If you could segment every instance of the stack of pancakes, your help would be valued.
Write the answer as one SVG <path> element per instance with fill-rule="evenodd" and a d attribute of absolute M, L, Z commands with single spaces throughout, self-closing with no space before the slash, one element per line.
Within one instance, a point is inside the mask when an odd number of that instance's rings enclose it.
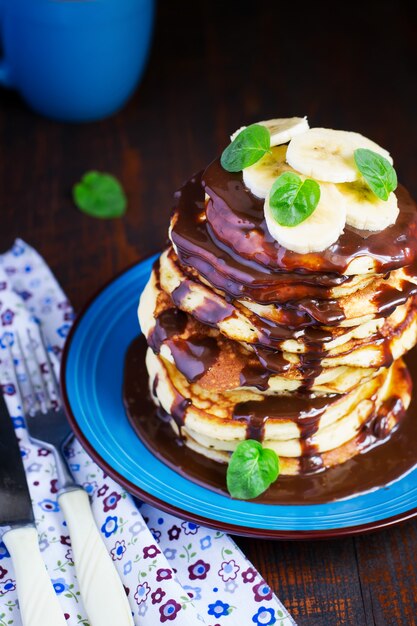
<path fill-rule="evenodd" d="M 380 232 L 360 231 L 347 225 L 337 242 L 322 252 L 301 255 L 287 250 L 271 237 L 264 221 L 263 202 L 245 187 L 241 173 L 228 173 L 217 159 L 203 172 L 191 179 L 177 194 L 170 229 L 171 246 L 159 257 L 139 304 L 139 322 L 148 342 L 147 365 L 153 398 L 171 418 L 172 427 L 192 449 L 221 462 L 227 462 L 238 443 L 247 438 L 258 440 L 279 454 L 282 474 L 318 471 L 342 462 L 387 438 L 399 424 L 411 398 L 411 381 L 401 357 L 417 342 L 417 207 L 402 186 L 396 191 L 400 211 L 396 223 Z"/>

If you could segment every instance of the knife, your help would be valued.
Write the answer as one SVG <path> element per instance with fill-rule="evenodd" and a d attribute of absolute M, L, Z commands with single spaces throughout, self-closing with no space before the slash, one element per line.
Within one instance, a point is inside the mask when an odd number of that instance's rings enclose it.
<path fill-rule="evenodd" d="M 2 538 L 12 559 L 16 581 L 16 585 L 22 622 L 24 626 L 66 626 L 66 621 L 45 566 L 41 556 L 30 496 L 20 451 L 11 420 L 3 397 L 0 392 L 0 526 L 8 527 Z"/>

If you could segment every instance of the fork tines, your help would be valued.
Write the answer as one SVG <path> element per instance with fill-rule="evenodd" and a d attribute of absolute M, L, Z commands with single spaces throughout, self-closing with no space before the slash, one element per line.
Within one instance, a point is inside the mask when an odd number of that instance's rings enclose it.
<path fill-rule="evenodd" d="M 15 343 L 18 355 L 14 355 L 10 342 L 8 347 L 18 391 L 21 399 L 23 412 L 32 415 L 40 410 L 45 413 L 52 408 L 60 408 L 60 399 L 58 383 L 42 328 L 38 327 L 38 341 L 32 336 L 31 329 L 26 328 L 26 339 L 20 336 L 19 332 L 14 331 Z M 29 354 L 25 354 L 25 348 Z"/>

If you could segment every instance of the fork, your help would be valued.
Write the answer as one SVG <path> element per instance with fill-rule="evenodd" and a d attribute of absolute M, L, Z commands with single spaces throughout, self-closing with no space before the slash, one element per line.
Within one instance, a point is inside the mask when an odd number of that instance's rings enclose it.
<path fill-rule="evenodd" d="M 55 459 L 59 484 L 58 501 L 66 521 L 71 541 L 76 572 L 85 609 L 91 626 L 133 626 L 133 618 L 124 588 L 101 537 L 93 516 L 87 492 L 74 481 L 64 455 L 64 449 L 72 436 L 62 405 L 57 379 L 42 330 L 39 326 L 39 343 L 35 341 L 29 329 L 26 329 L 27 341 L 23 342 L 16 331 L 15 335 L 19 361 L 15 359 L 11 346 L 9 349 L 30 440 L 52 452 Z M 26 348 L 31 360 L 36 367 L 37 377 L 32 370 L 24 348 Z M 43 364 L 36 353 L 40 348 L 46 360 Z M 20 361 L 25 376 L 20 376 L 17 365 Z M 24 391 L 23 384 L 25 380 L 29 391 L 27 396 Z M 49 374 L 49 384 L 45 375 Z"/>

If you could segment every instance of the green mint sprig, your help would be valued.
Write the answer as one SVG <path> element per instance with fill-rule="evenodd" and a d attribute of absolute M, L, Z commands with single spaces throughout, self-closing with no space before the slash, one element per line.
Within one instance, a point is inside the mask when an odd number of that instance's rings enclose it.
<path fill-rule="evenodd" d="M 359 148 L 354 151 L 354 158 L 356 165 L 369 187 L 377 197 L 384 201 L 388 200 L 389 194 L 396 189 L 398 184 L 397 177 L 395 170 L 388 160 L 379 154 L 368 149 Z"/>
<path fill-rule="evenodd" d="M 76 205 L 79 209 L 89 215 L 97 218 L 106 219 L 121 217 L 125 213 L 127 206 L 127 201 L 125 193 L 119 181 L 112 175 L 95 171 L 91 171 L 86 173 L 78 183 L 73 186 L 73 198 Z"/>
<path fill-rule="evenodd" d="M 291 227 L 297 226 L 311 215 L 318 205 L 320 198 L 320 187 L 318 183 L 311 179 L 302 180 L 298 175 L 292 172 L 285 172 L 276 179 L 271 189 L 269 199 L 269 203 L 272 215 L 276 222 L 282 226 Z"/>
<path fill-rule="evenodd" d="M 266 153 L 270 151 L 270 132 L 263 126 L 258 124 L 254 124 L 243 129 L 233 141 L 226 147 L 221 156 L 221 164 L 224 169 L 230 172 L 238 172 L 247 167 L 251 166 L 262 158 Z"/>
<path fill-rule="evenodd" d="M 261 443 L 255 440 L 248 439 L 239 443 L 232 455 L 227 470 L 227 487 L 231 496 L 238 499 L 247 500 L 255 498 L 266 490 L 277 478 L 279 474 L 279 459 L 277 455 L 273 450 L 263 447 Z"/>

